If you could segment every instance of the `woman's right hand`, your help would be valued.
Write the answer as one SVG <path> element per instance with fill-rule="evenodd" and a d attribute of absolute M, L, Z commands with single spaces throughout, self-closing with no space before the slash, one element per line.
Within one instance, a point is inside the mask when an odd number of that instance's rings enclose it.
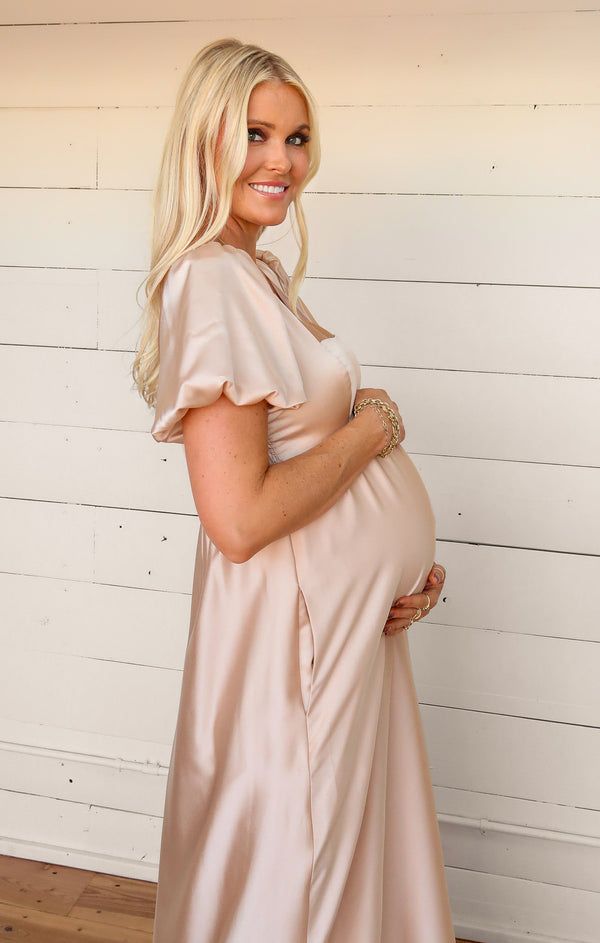
<path fill-rule="evenodd" d="M 363 408 L 356 418 L 365 417 L 364 422 L 369 424 L 370 435 L 376 427 L 381 433 L 381 445 L 378 451 L 382 451 L 388 444 L 391 439 L 392 431 L 390 419 L 382 410 L 374 405 Z M 392 408 L 398 418 L 399 424 L 399 433 L 398 444 L 405 439 L 405 431 L 402 419 L 396 402 L 392 400 L 384 389 L 367 387 L 357 389 L 353 406 L 358 405 L 364 398 L 375 398 L 380 399 Z M 387 433 L 383 426 L 382 415 L 387 427 Z"/>

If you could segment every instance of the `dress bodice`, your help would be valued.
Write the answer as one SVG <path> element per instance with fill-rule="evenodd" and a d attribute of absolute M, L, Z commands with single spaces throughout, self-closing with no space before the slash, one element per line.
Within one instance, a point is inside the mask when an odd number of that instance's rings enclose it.
<path fill-rule="evenodd" d="M 347 345 L 337 336 L 325 338 L 320 343 L 340 361 L 347 371 L 349 375 L 351 383 L 351 396 L 349 418 L 352 414 L 352 410 L 358 386 L 361 381 L 361 374 L 359 362 L 351 348 Z"/>

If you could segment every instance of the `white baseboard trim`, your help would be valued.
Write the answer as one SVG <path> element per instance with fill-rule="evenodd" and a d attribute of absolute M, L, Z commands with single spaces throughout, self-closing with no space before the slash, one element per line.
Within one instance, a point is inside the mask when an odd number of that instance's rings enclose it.
<path fill-rule="evenodd" d="M 456 938 L 467 941 L 477 941 L 477 943 L 590 943 L 590 940 L 581 940 L 580 938 L 564 937 L 559 938 L 554 936 L 542 935 L 531 932 L 517 930 L 510 928 L 493 928 L 475 925 L 467 923 L 454 922 L 454 930 Z"/>
<path fill-rule="evenodd" d="M 437 816 L 439 824 L 445 823 L 470 828 L 476 828 L 483 835 L 488 831 L 495 831 L 507 834 L 512 834 L 530 838 L 540 838 L 546 840 L 564 842 L 577 845 L 582 845 L 600 848 L 600 837 L 571 833 L 559 830 L 540 828 L 486 819 L 480 819 L 439 812 Z"/>
<path fill-rule="evenodd" d="M 158 878 L 158 865 L 154 863 L 146 863 L 95 852 L 88 852 L 81 849 L 60 847 L 54 845 L 17 840 L 0 837 L 0 854 L 32 860 L 67 866 L 117 876 L 156 882 Z"/>

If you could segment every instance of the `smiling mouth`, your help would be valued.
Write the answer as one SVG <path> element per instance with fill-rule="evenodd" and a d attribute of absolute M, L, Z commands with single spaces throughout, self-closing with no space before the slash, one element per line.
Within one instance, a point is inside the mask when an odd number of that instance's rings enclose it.
<path fill-rule="evenodd" d="M 249 183 L 250 188 L 256 192 L 269 194 L 274 195 L 283 194 L 289 189 L 289 185 L 283 185 L 275 184 L 265 185 L 272 188 L 277 188 L 274 190 L 268 189 L 264 189 L 263 186 L 259 186 Z"/>

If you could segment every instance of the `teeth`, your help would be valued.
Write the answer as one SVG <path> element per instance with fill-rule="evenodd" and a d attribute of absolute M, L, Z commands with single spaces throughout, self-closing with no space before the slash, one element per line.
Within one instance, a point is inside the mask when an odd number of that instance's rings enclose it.
<path fill-rule="evenodd" d="M 279 193 L 285 190 L 285 186 L 266 186 L 262 185 L 250 184 L 252 188 L 263 192 L 274 193 Z"/>

